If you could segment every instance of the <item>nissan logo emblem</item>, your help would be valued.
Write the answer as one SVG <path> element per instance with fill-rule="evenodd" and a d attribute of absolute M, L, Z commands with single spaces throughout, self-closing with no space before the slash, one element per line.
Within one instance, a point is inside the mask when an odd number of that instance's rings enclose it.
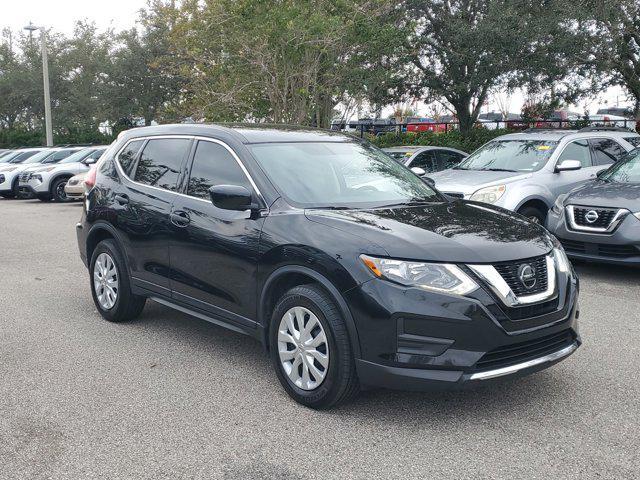
<path fill-rule="evenodd" d="M 520 281 L 525 288 L 530 289 L 534 288 L 537 282 L 536 275 L 536 271 L 534 267 L 529 264 L 524 264 L 519 267 L 518 272 L 518 277 Z"/>
<path fill-rule="evenodd" d="M 588 223 L 592 224 L 596 222 L 597 221 L 599 217 L 598 213 L 594 210 L 589 210 L 585 215 L 585 219 Z"/>

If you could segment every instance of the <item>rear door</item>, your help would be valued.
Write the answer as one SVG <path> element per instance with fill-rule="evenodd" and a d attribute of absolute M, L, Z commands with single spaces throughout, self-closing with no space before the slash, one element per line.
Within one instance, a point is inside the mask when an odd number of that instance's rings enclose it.
<path fill-rule="evenodd" d="M 119 156 L 119 161 L 127 176 L 117 191 L 114 189 L 112 203 L 116 212 L 118 228 L 126 235 L 128 258 L 134 282 L 143 288 L 169 296 L 170 290 L 169 239 L 172 232 L 170 220 L 171 206 L 177 196 L 178 186 L 183 174 L 184 167 L 192 141 L 189 137 L 163 137 L 143 140 L 135 140 L 126 145 Z"/>
<path fill-rule="evenodd" d="M 247 188 L 258 202 L 258 192 L 234 151 L 225 143 L 212 139 L 199 139 L 195 148 L 182 194 L 175 199 L 172 212 L 173 221 L 170 248 L 173 296 L 175 300 L 243 327 L 253 327 L 256 316 L 256 282 L 259 241 L 264 218 L 249 211 L 235 211 L 220 209 L 212 204 L 209 194 L 209 188 L 215 185 L 238 185 Z"/>
<path fill-rule="evenodd" d="M 593 153 L 594 165 L 599 166 L 598 171 L 610 166 L 618 161 L 627 153 L 624 147 L 614 140 L 609 138 L 601 138 L 597 139 L 590 139 L 589 142 L 591 145 Z"/>

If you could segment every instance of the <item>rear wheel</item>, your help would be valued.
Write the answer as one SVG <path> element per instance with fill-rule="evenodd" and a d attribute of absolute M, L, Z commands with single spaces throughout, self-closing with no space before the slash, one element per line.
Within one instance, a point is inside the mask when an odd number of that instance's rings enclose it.
<path fill-rule="evenodd" d="M 94 302 L 100 314 L 108 321 L 117 322 L 135 319 L 143 310 L 146 298 L 134 295 L 131 289 L 131 283 L 123 256 L 114 240 L 103 240 L 95 248 L 91 258 L 90 267 L 90 277 L 91 289 Z"/>
<path fill-rule="evenodd" d="M 289 290 L 280 300 L 276 306 L 272 316 L 270 332 L 270 351 L 272 362 L 279 380 L 283 387 L 292 398 L 303 405 L 318 409 L 327 409 L 351 399 L 357 394 L 359 387 L 352 350 L 346 326 L 341 314 L 331 297 L 322 289 L 314 285 L 303 285 Z"/>
<path fill-rule="evenodd" d="M 526 217 L 530 221 L 537 224 L 544 225 L 546 221 L 546 213 L 535 207 L 524 207 L 518 211 L 519 214 Z"/>
<path fill-rule="evenodd" d="M 68 181 L 68 178 L 59 178 L 54 181 L 51 187 L 51 196 L 55 202 L 67 202 L 71 200 L 67 196 L 65 191 L 65 187 Z"/>

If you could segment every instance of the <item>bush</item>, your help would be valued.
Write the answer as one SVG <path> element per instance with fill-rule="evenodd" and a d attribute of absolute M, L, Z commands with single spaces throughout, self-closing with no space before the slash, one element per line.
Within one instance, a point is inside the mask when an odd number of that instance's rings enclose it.
<path fill-rule="evenodd" d="M 370 138 L 372 143 L 381 148 L 405 145 L 437 146 L 455 148 L 470 153 L 489 141 L 499 136 L 513 132 L 510 130 L 501 129 L 491 130 L 483 128 L 475 128 L 468 135 L 463 135 L 457 130 L 450 131 L 445 133 L 423 132 L 415 133 L 387 133 L 375 138 Z"/>
<path fill-rule="evenodd" d="M 32 147 L 45 145 L 45 133 L 41 130 L 5 129 L 0 129 L 0 148 Z M 108 144 L 113 141 L 114 136 L 104 134 L 94 129 L 70 129 L 62 133 L 54 133 L 54 145 L 71 144 Z"/>

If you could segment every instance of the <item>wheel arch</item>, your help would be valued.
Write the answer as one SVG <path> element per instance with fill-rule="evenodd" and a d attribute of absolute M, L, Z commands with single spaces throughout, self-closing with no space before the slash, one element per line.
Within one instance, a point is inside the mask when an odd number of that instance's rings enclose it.
<path fill-rule="evenodd" d="M 260 293 L 258 307 L 258 320 L 261 326 L 262 334 L 261 340 L 267 351 L 269 347 L 269 335 L 271 312 L 277 301 L 286 291 L 298 285 L 313 284 L 318 285 L 330 295 L 338 307 L 346 324 L 355 358 L 360 358 L 360 346 L 354 319 L 344 298 L 330 280 L 320 273 L 310 268 L 298 265 L 287 265 L 279 268 L 272 272 L 266 280 Z"/>
<path fill-rule="evenodd" d="M 552 205 L 549 205 L 547 201 L 544 197 L 540 196 L 529 196 L 520 202 L 520 204 L 513 211 L 518 212 L 522 209 L 526 207 L 533 207 L 538 209 L 547 214 Z"/>
<path fill-rule="evenodd" d="M 115 241 L 122 254 L 126 265 L 127 271 L 130 275 L 130 271 L 126 251 L 123 247 L 123 245 L 115 228 L 107 223 L 100 222 L 95 224 L 90 228 L 86 241 L 86 248 L 87 264 L 90 265 L 91 259 L 96 246 L 102 241 L 107 239 L 111 239 Z"/>
<path fill-rule="evenodd" d="M 52 188 L 53 188 L 54 183 L 58 180 L 62 178 L 66 178 L 67 180 L 73 177 L 75 175 L 69 172 L 61 172 L 53 176 L 49 179 L 49 183 L 48 190 L 50 194 L 53 194 Z"/>

